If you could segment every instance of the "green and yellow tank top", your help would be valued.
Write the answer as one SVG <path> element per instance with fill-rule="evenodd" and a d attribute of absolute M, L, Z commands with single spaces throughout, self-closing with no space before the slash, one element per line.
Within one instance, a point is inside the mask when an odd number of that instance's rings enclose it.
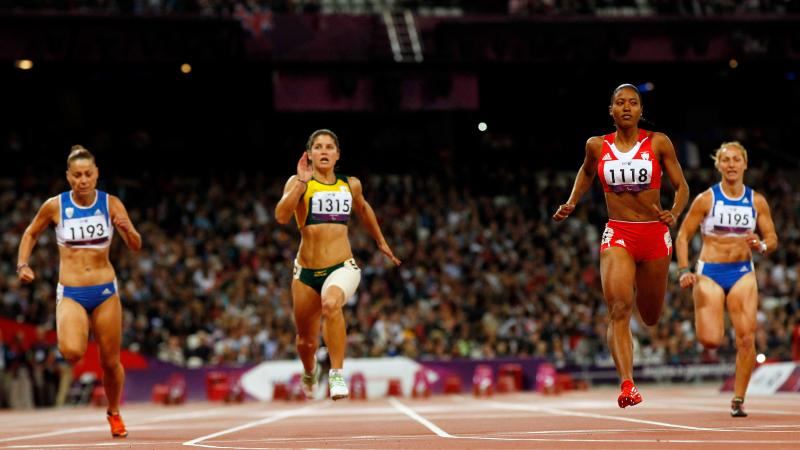
<path fill-rule="evenodd" d="M 312 178 L 307 184 L 306 190 L 301 199 L 306 206 L 304 214 L 299 209 L 294 213 L 299 229 L 307 225 L 327 223 L 335 223 L 348 224 L 353 205 L 353 199 L 349 183 L 345 175 L 336 175 L 336 181 L 332 184 L 326 184 Z"/>

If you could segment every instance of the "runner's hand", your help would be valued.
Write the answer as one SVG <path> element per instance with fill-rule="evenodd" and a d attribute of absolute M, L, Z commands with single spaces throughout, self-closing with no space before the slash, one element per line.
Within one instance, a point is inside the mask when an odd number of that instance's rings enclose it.
<path fill-rule="evenodd" d="M 401 262 L 393 253 L 391 249 L 388 245 L 388 244 L 384 242 L 384 243 L 378 245 L 379 250 L 387 256 L 395 265 L 400 266 Z"/>
<path fill-rule="evenodd" d="M 658 216 L 658 220 L 663 223 L 669 227 L 675 226 L 676 219 L 672 212 L 668 210 L 663 210 L 653 203 L 652 205 Z"/>
<path fill-rule="evenodd" d="M 679 283 L 681 288 L 687 288 L 693 286 L 697 281 L 697 275 L 691 272 L 687 272 L 680 275 L 679 279 Z"/>
<path fill-rule="evenodd" d="M 301 157 L 298 162 L 297 167 L 297 176 L 300 180 L 304 182 L 308 182 L 312 177 L 313 173 L 313 169 L 308 159 L 308 153 L 304 151 Z"/>
<path fill-rule="evenodd" d="M 35 274 L 33 270 L 28 266 L 24 266 L 19 270 L 18 275 L 18 279 L 24 284 L 32 282 L 35 278 Z"/>
<path fill-rule="evenodd" d="M 565 219 L 573 212 L 575 208 L 575 204 L 566 203 L 559 206 L 558 210 L 556 212 L 552 217 L 555 221 L 559 222 Z"/>

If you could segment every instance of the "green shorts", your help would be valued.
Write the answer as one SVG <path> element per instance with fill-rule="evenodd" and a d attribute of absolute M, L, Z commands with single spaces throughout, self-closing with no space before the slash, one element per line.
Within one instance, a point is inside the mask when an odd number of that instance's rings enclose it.
<path fill-rule="evenodd" d="M 320 296 L 327 285 L 336 285 L 345 293 L 346 299 L 353 295 L 360 281 L 360 269 L 356 264 L 354 259 L 351 258 L 338 264 L 325 268 L 314 269 L 301 267 L 296 260 L 294 263 L 294 274 L 293 278 L 297 279 L 304 284 L 314 289 Z"/>

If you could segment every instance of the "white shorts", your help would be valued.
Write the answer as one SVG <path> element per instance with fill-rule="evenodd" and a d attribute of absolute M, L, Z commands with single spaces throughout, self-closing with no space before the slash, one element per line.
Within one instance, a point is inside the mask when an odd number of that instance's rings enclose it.
<path fill-rule="evenodd" d="M 360 282 L 361 274 L 361 270 L 357 265 L 354 259 L 351 258 L 341 263 L 324 269 L 317 269 L 303 268 L 295 259 L 294 264 L 293 278 L 298 280 L 316 290 L 320 295 L 326 291 L 329 286 L 338 286 L 344 293 L 344 298 L 348 299 L 353 296 Z"/>

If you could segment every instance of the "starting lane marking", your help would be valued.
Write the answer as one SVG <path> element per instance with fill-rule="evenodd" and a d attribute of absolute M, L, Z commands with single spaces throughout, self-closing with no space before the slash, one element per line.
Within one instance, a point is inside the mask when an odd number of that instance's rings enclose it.
<path fill-rule="evenodd" d="M 321 405 L 314 404 L 304 407 L 281 412 L 266 418 L 244 424 L 204 436 L 188 441 L 182 443 L 183 446 L 192 446 L 210 448 L 233 448 L 231 447 L 223 447 L 204 444 L 198 444 L 200 442 L 224 435 L 267 424 L 275 422 L 294 416 L 302 415 L 309 411 L 330 406 L 331 402 L 327 401 Z"/>

